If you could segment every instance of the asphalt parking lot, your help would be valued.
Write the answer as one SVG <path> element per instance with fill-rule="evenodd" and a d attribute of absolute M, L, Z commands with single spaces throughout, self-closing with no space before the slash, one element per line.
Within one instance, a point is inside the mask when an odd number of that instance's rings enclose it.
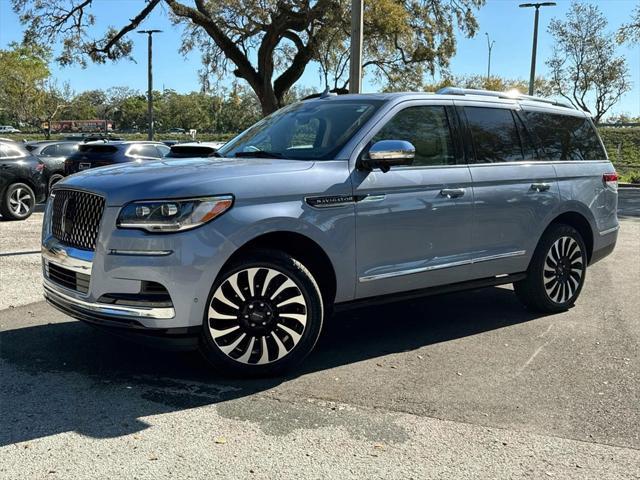
<path fill-rule="evenodd" d="M 52 309 L 41 300 L 39 236 L 41 212 L 25 222 L 0 222 L 0 478 L 331 478 L 440 479 L 514 478 L 639 479 L 640 471 L 640 189 L 621 189 L 619 242 L 614 254 L 590 268 L 581 298 L 571 311 L 544 317 L 524 311 L 509 288 L 502 287 L 436 297 L 341 314 L 331 319 L 318 347 L 299 371 L 284 379 L 241 381 L 225 380 L 207 370 L 198 355 L 158 351 L 103 334 Z"/>

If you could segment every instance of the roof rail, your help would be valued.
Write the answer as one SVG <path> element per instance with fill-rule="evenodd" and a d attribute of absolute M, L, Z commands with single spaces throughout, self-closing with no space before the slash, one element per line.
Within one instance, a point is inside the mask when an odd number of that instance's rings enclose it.
<path fill-rule="evenodd" d="M 516 91 L 501 92 L 486 90 L 455 87 L 445 87 L 438 90 L 435 94 L 450 95 L 473 95 L 486 96 L 505 99 L 520 100 L 525 100 L 545 103 L 568 108 L 575 109 L 574 106 L 567 102 L 522 94 Z"/>

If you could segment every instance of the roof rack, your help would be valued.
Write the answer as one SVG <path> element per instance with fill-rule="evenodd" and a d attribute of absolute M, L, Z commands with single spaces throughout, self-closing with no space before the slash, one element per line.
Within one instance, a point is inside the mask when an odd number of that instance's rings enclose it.
<path fill-rule="evenodd" d="M 576 109 L 574 106 L 567 102 L 522 94 L 516 91 L 501 92 L 486 90 L 455 87 L 445 87 L 438 90 L 435 94 L 450 95 L 475 95 L 514 100 L 525 100 L 544 103 L 572 109 Z"/>

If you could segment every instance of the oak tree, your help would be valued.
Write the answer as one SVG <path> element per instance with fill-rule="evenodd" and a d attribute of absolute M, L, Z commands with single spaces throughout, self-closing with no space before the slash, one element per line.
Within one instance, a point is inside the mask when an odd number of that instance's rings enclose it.
<path fill-rule="evenodd" d="M 92 6 L 100 0 L 12 0 L 13 7 L 26 27 L 25 40 L 32 43 L 62 42 L 62 50 L 57 59 L 61 64 L 111 61 L 131 56 L 132 40 L 128 37 L 154 10 L 165 6 L 173 22 L 185 26 L 181 49 L 184 53 L 197 48 L 202 52 L 205 68 L 200 77 L 206 85 L 212 72 L 218 74 L 230 73 L 246 82 L 259 99 L 263 114 L 269 114 L 284 104 L 288 91 L 301 77 L 311 62 L 318 62 L 325 73 L 326 84 L 331 76 L 335 84 L 348 82 L 344 65 L 348 60 L 350 0 L 140 0 L 140 11 L 131 19 L 123 18 L 122 24 L 97 33 Z M 446 67 L 456 48 L 455 38 L 456 28 L 469 36 L 474 35 L 478 27 L 474 12 L 484 4 L 485 0 L 370 0 L 365 2 L 365 53 L 364 66 L 382 80 L 392 83 L 406 77 L 421 79 L 423 73 Z"/>

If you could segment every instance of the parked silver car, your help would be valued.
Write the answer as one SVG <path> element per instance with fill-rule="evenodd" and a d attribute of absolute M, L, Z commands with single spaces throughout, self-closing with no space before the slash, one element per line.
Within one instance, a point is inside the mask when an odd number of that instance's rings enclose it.
<path fill-rule="evenodd" d="M 447 89 L 437 94 L 387 94 L 324 96 L 288 106 L 255 124 L 219 150 L 220 158 L 165 159 L 157 162 L 130 163 L 80 173 L 57 183 L 47 206 L 42 239 L 45 297 L 56 308 L 88 323 L 155 339 L 164 337 L 201 350 L 213 365 L 230 374 L 272 375 L 302 360 L 314 348 L 326 316 L 336 309 L 464 289 L 513 283 L 516 295 L 531 309 L 556 313 L 572 307 L 581 292 L 588 266 L 612 252 L 617 239 L 617 177 L 588 114 L 551 101 L 523 96 L 515 98 L 492 92 Z"/>

